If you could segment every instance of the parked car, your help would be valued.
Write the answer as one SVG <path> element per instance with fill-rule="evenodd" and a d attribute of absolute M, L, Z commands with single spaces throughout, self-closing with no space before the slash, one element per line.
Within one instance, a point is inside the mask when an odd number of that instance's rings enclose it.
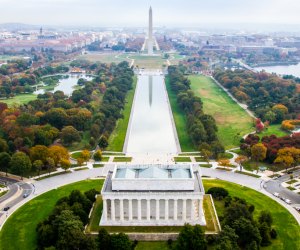
<path fill-rule="evenodd" d="M 25 193 L 23 196 L 23 198 L 26 198 L 30 195 L 26 193 Z"/>
<path fill-rule="evenodd" d="M 275 192 L 273 194 L 274 196 L 279 198 L 280 197 L 279 193 Z"/>
<path fill-rule="evenodd" d="M 293 207 L 299 212 L 300 212 L 300 207 Z"/>
<path fill-rule="evenodd" d="M 283 200 L 288 204 L 292 204 L 291 200 L 287 199 Z"/>
<path fill-rule="evenodd" d="M 10 208 L 8 205 L 6 208 L 5 206 L 3 210 L 5 211 L 8 211 Z"/>
<path fill-rule="evenodd" d="M 287 171 L 287 174 L 292 174 L 293 172 L 294 171 L 291 170 Z"/>

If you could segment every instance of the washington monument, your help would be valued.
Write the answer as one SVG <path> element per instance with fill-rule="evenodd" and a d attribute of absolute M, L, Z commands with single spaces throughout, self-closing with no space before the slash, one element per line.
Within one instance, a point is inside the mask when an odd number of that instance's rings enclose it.
<path fill-rule="evenodd" d="M 148 32 L 148 36 L 146 36 L 145 41 L 142 48 L 142 51 L 145 51 L 146 47 L 147 49 L 148 55 L 153 55 L 153 47 L 155 47 L 157 51 L 158 49 L 159 51 L 159 47 L 157 42 L 154 36 L 153 35 L 153 23 L 152 8 L 150 7 L 149 11 L 149 15 Z"/>

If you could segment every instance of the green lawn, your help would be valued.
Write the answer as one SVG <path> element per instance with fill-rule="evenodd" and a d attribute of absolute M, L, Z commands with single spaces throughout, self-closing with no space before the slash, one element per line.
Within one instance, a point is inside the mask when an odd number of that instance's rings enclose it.
<path fill-rule="evenodd" d="M 28 103 L 28 102 L 36 99 L 37 97 L 37 95 L 33 94 L 19 94 L 21 95 L 16 95 L 15 97 L 7 99 L 0 99 L 0 102 L 4 102 L 5 103 L 10 107 L 15 105 L 19 106 L 19 105 Z"/>
<path fill-rule="evenodd" d="M 87 180 L 67 185 L 57 189 L 53 190 L 41 195 L 27 203 L 20 208 L 8 219 L 0 233 L 0 249 L 7 250 L 26 249 L 24 250 L 35 249 L 36 247 L 36 234 L 35 230 L 38 223 L 45 219 L 52 211 L 54 207 L 56 202 L 62 197 L 66 196 L 70 194 L 72 190 L 77 189 L 81 190 L 83 192 L 94 188 L 100 191 L 102 185 L 104 180 Z"/>
<path fill-rule="evenodd" d="M 69 151 L 74 151 L 87 149 L 88 150 L 92 149 L 91 148 L 91 147 L 89 143 L 90 138 L 91 136 L 90 137 L 90 132 L 88 131 L 84 131 L 82 135 L 81 141 L 79 142 L 74 143 L 71 145 L 67 147 Z"/>
<path fill-rule="evenodd" d="M 279 124 L 273 124 L 275 125 L 271 125 L 266 129 L 262 132 L 258 134 L 256 134 L 262 138 L 264 136 L 276 135 L 277 137 L 281 137 L 289 134 L 285 131 L 281 129 L 281 125 Z"/>
<path fill-rule="evenodd" d="M 176 95 L 172 90 L 169 82 L 169 78 L 167 76 L 165 80 L 169 99 L 172 110 L 173 115 L 179 140 L 182 152 L 191 152 L 196 150 L 195 146 L 194 146 L 190 137 L 187 132 L 186 121 L 186 117 L 184 113 L 179 107 L 177 103 L 177 99 Z"/>
<path fill-rule="evenodd" d="M 137 82 L 137 78 L 135 75 L 133 82 L 133 89 L 132 89 L 128 92 L 126 97 L 125 104 L 123 112 L 123 119 L 119 119 L 114 130 L 110 136 L 109 139 L 109 145 L 107 149 L 109 151 L 117 151 L 122 152 L 128 126 L 132 105 Z"/>
<path fill-rule="evenodd" d="M 204 105 L 204 112 L 211 115 L 215 118 L 218 128 L 218 135 L 221 142 L 222 142 L 226 149 L 228 149 L 239 146 L 239 141 L 242 136 L 248 133 L 253 131 L 253 125 L 252 118 L 239 106 L 210 78 L 205 76 L 192 75 L 188 77 L 191 81 L 191 88 L 197 96 L 201 97 Z"/>
<path fill-rule="evenodd" d="M 299 226 L 297 222 L 291 214 L 282 206 L 272 199 L 256 191 L 243 186 L 228 182 L 219 180 L 206 180 L 202 180 L 206 191 L 210 188 L 218 186 L 227 189 L 230 195 L 245 199 L 249 203 L 255 205 L 254 217 L 258 217 L 260 211 L 267 210 L 272 214 L 273 220 L 273 225 L 278 233 L 278 238 L 273 241 L 272 245 L 263 249 L 281 250 L 282 249 L 299 249 L 300 243 L 300 230 Z M 216 210 L 219 216 L 223 216 L 224 207 L 224 203 L 221 201 L 215 201 Z"/>
<path fill-rule="evenodd" d="M 182 157 L 174 157 L 174 160 L 177 164 L 177 162 L 181 163 L 179 162 L 191 162 L 191 158 L 189 157 L 184 157 L 180 156 Z"/>
<path fill-rule="evenodd" d="M 113 162 L 131 162 L 132 161 L 132 157 L 114 157 Z"/>
<path fill-rule="evenodd" d="M 140 242 L 140 240 L 135 248 L 135 250 L 169 250 L 170 248 L 168 246 L 167 242 Z"/>

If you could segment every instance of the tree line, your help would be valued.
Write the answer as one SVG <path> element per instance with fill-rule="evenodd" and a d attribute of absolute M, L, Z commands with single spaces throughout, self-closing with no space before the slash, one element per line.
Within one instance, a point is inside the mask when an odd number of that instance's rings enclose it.
<path fill-rule="evenodd" d="M 181 110 L 184 112 L 187 119 L 187 130 L 190 137 L 194 145 L 201 150 L 203 149 L 211 151 L 215 157 L 219 154 L 224 152 L 224 148 L 220 142 L 217 136 L 217 128 L 216 123 L 213 117 L 204 113 L 203 110 L 203 104 L 201 98 L 196 96 L 190 88 L 190 81 L 186 78 L 181 70 L 176 66 L 169 66 L 168 71 L 168 75 L 170 83 L 172 89 L 176 94 L 177 98 L 177 102 Z"/>
<path fill-rule="evenodd" d="M 214 73 L 214 78 L 232 93 L 235 98 L 242 102 L 247 104 L 250 109 L 254 111 L 259 118 L 270 123 L 280 123 L 284 120 L 293 119 L 297 118 L 300 112 L 300 100 L 299 96 L 300 90 L 300 85 L 291 78 L 287 78 L 283 79 L 275 74 L 270 74 L 263 71 L 256 73 L 246 70 L 225 70 L 227 71 L 216 70 Z"/>
<path fill-rule="evenodd" d="M 68 147 L 82 140 L 84 133 L 88 140 L 82 147 L 89 149 L 94 148 L 98 143 L 101 149 L 108 146 L 107 140 L 114 128 L 118 119 L 122 117 L 121 112 L 125 104 L 125 98 L 128 90 L 132 88 L 133 76 L 133 72 L 129 67 L 127 62 L 109 65 L 99 64 L 95 71 L 98 76 L 91 81 L 83 82 L 84 86 L 80 89 L 74 91 L 70 97 L 66 96 L 62 91 L 57 91 L 53 93 L 48 92 L 38 95 L 37 99 L 18 107 L 9 107 L 4 103 L 0 103 L 0 153 L 5 152 L 11 156 L 16 152 L 20 151 L 29 156 L 32 148 L 38 145 L 48 147 L 54 144 L 61 144 L 66 147 Z M 45 164 L 43 168 L 46 168 L 46 163 L 43 158 L 34 160 L 40 160 Z M 0 166 L 1 170 L 6 166 Z"/>

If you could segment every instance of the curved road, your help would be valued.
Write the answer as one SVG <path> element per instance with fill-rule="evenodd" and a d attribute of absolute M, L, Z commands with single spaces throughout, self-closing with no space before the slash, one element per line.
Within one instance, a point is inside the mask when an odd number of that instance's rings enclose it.
<path fill-rule="evenodd" d="M 32 185 L 27 184 L 22 184 L 24 188 L 23 192 L 30 192 L 29 197 L 25 199 L 20 196 L 14 201 L 14 205 L 6 214 L 6 216 L 0 216 L 0 229 L 1 229 L 7 218 L 16 210 L 21 206 L 30 200 L 48 191 L 68 184 L 87 179 L 94 178 L 98 178 L 105 177 L 109 170 L 113 170 L 115 163 L 111 164 L 106 164 L 104 168 L 97 168 L 76 172 L 77 171 L 70 173 L 56 176 L 39 181 L 32 184 L 33 188 L 34 188 L 33 193 L 26 189 Z M 275 197 L 264 189 L 265 182 L 261 179 L 239 174 L 237 173 L 214 169 L 205 168 L 201 168 L 201 171 L 204 176 L 208 176 L 219 179 L 235 183 L 251 188 L 268 196 L 279 203 L 289 211 L 295 218 L 300 225 L 300 215 L 292 206 L 288 205 L 281 200 Z"/>

